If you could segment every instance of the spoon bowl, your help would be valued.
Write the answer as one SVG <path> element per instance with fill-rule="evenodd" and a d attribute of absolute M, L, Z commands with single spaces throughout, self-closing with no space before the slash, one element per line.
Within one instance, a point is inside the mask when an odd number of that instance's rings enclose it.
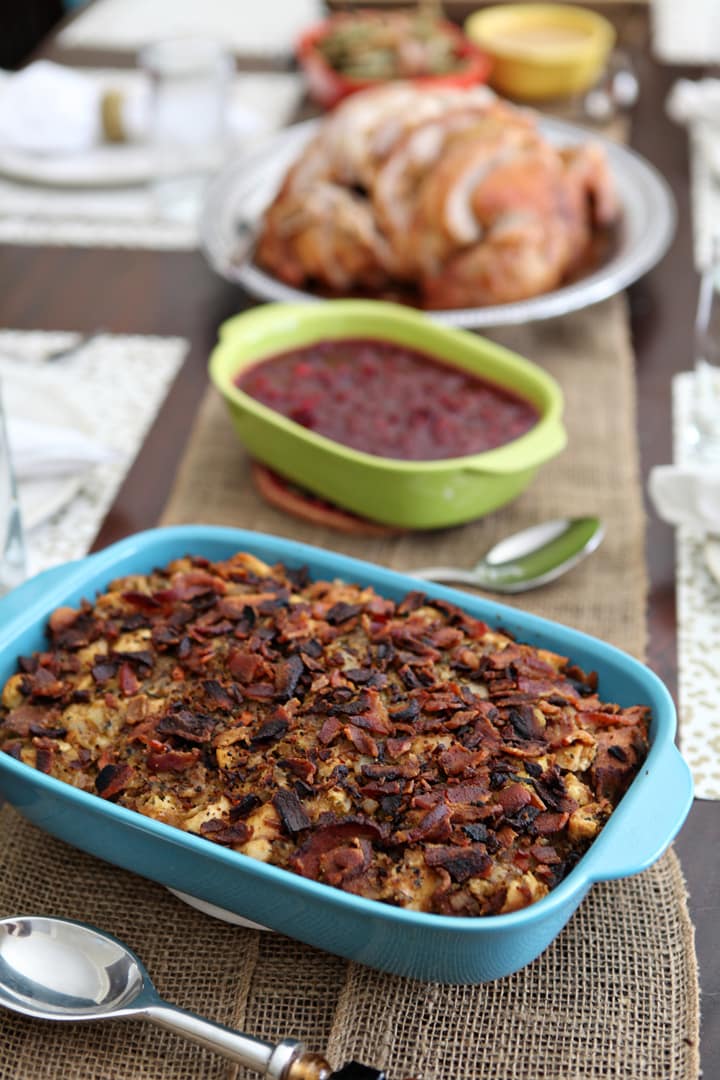
<path fill-rule="evenodd" d="M 15 1011 L 45 1019 L 90 1020 L 118 1014 L 131 1015 L 135 1010 L 129 1008 L 151 984 L 148 975 L 140 961 L 128 948 L 111 936 L 84 925 L 50 918 L 34 917 L 19 919 L 7 919 L 0 922 L 0 1004 Z"/>
<path fill-rule="evenodd" d="M 413 576 L 438 582 L 466 584 L 493 592 L 510 594 L 528 591 L 551 582 L 575 566 L 598 547 L 604 536 L 604 526 L 597 516 L 553 519 L 530 527 L 508 537 L 494 545 L 474 567 L 468 570 L 443 566 L 422 568 L 410 571 Z"/>
<path fill-rule="evenodd" d="M 140 959 L 122 941 L 88 924 L 59 918 L 36 916 L 18 916 L 0 920 L 0 1006 L 38 1019 L 83 1022 L 108 1018 L 135 1017 L 147 1019 L 255 1071 L 271 1080 L 383 1080 L 385 1074 L 352 1061 L 335 1073 L 323 1057 L 308 1051 L 297 1040 L 288 1037 L 275 1045 L 215 1023 L 165 1002 L 157 993 Z"/>

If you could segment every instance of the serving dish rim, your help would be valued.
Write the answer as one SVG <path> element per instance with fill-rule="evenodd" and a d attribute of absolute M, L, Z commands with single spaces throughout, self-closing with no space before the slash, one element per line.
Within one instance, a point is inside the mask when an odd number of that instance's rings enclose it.
<path fill-rule="evenodd" d="M 563 421 L 564 394 L 558 381 L 539 364 L 506 347 L 458 328 L 431 323 L 425 328 L 426 315 L 398 304 L 379 300 L 337 299 L 322 305 L 270 303 L 233 316 L 220 326 L 219 338 L 210 355 L 208 369 L 212 380 L 228 405 L 243 409 L 276 426 L 288 434 L 336 457 L 381 472 L 420 475 L 462 470 L 480 474 L 513 473 L 540 465 L 547 455 L 541 451 L 542 441 L 560 433 L 562 446 L 566 445 L 567 437 Z M 472 370 L 456 363 L 450 355 L 453 343 L 480 356 L 481 351 L 489 352 L 509 373 L 524 372 L 547 400 L 544 407 L 530 401 L 538 413 L 538 419 L 527 432 L 492 449 L 459 456 L 417 460 L 390 457 L 356 449 L 305 427 L 242 390 L 233 380 L 241 373 L 279 353 L 273 352 L 246 362 L 239 358 L 234 374 L 225 371 L 225 356 L 231 349 L 237 327 L 270 321 L 277 315 L 305 320 L 341 318 L 345 311 L 358 317 L 364 314 L 382 321 L 384 328 L 368 333 L 368 339 L 375 341 L 398 341 L 383 334 L 395 327 L 402 332 L 402 324 L 425 329 L 434 339 L 433 343 L 425 342 L 423 348 L 430 359 L 462 372 Z M 479 378 L 528 402 L 527 396 L 510 384 L 477 372 L 470 372 Z M 333 339 L 337 336 L 327 327 L 317 341 Z M 441 356 L 440 342 L 443 338 L 447 343 L 447 352 Z"/>
<path fill-rule="evenodd" d="M 322 70 L 324 77 L 334 83 L 332 98 L 326 98 L 334 104 L 357 92 L 398 81 L 399 77 L 364 79 L 346 75 L 331 64 L 318 47 L 318 43 L 330 34 L 337 23 L 349 21 L 355 13 L 349 12 L 336 12 L 307 28 L 297 40 L 294 51 L 298 62 L 304 67 L 308 64 L 317 64 Z M 492 68 L 491 58 L 478 44 L 470 39 L 462 27 L 441 18 L 436 20 L 454 41 L 459 57 L 467 62 L 457 69 L 443 73 L 431 73 L 404 77 L 404 81 L 429 89 L 457 86 L 463 88 L 472 85 L 486 83 Z M 326 100 L 321 102 L 323 106 L 328 107 Z"/>
<path fill-rule="evenodd" d="M 48 616 L 60 603 L 78 602 L 93 581 L 101 577 L 103 588 L 118 575 L 121 561 L 141 557 L 151 569 L 152 550 L 158 545 L 173 544 L 175 553 L 162 555 L 165 561 L 189 552 L 191 543 L 227 546 L 227 551 L 251 550 L 266 558 L 301 566 L 313 561 L 337 566 L 337 574 L 347 580 L 349 571 L 357 571 L 358 579 L 381 591 L 387 587 L 397 594 L 417 589 L 459 605 L 470 614 L 500 626 L 519 621 L 523 631 L 532 637 L 556 634 L 593 650 L 598 660 L 631 669 L 647 687 L 647 696 L 657 696 L 661 709 L 653 709 L 649 752 L 645 762 L 600 834 L 569 874 L 543 898 L 518 911 L 490 916 L 449 916 L 415 911 L 360 897 L 216 845 L 202 838 L 86 792 L 0 752 L 0 791 L 6 771 L 30 790 L 40 790 L 74 810 L 85 809 L 171 847 L 180 846 L 234 871 L 262 879 L 324 906 L 338 907 L 354 915 L 429 931 L 480 935 L 527 926 L 581 901 L 591 884 L 641 872 L 657 860 L 686 819 L 692 797 L 692 787 L 687 766 L 674 746 L 676 716 L 673 701 L 661 680 L 647 667 L 615 646 L 558 622 L 441 585 L 428 583 L 379 565 L 265 533 L 220 526 L 184 525 L 150 529 L 127 537 L 94 554 L 45 572 L 0 599 L 0 618 L 10 606 L 12 614 L 2 622 L 0 633 L 0 664 L 7 658 L 14 641 L 27 631 L 44 631 Z M 652 766 L 673 751 L 685 769 L 686 799 L 662 845 L 630 866 L 611 872 L 602 869 L 603 857 L 621 834 L 622 826 L 638 812 L 644 798 L 638 782 L 649 777 Z M 184 885 L 183 889 L 194 896 L 192 886 Z"/>

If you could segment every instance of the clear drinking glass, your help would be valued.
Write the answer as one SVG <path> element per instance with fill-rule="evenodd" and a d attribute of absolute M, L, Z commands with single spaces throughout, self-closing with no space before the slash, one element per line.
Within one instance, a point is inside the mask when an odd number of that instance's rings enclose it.
<path fill-rule="evenodd" d="M 151 88 L 148 133 L 154 151 L 155 177 L 153 187 L 158 213 L 173 220 L 192 221 L 199 215 L 209 174 L 221 164 L 226 130 L 227 105 L 234 65 L 231 55 L 217 41 L 195 38 L 177 38 L 155 42 L 140 52 L 139 63 L 148 76 Z"/>
<path fill-rule="evenodd" d="M 720 236 L 712 240 L 710 260 L 701 277 L 694 333 L 695 378 L 694 395 L 694 418 L 697 435 L 697 454 L 709 460 L 720 460 Z"/>
<path fill-rule="evenodd" d="M 17 486 L 10 451 L 6 421 L 2 398 L 2 388 L 0 385 L 0 596 L 22 582 L 27 576 L 26 553 Z"/>

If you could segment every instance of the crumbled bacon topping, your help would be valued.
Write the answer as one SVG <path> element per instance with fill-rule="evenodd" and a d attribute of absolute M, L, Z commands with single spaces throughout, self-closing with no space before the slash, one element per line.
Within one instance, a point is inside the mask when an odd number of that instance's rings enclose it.
<path fill-rule="evenodd" d="M 5 684 L 0 709 L 0 747 L 11 756 L 69 783 L 223 845 L 340 889 L 388 903 L 453 915 L 489 915 L 531 904 L 561 880 L 596 837 L 646 756 L 649 718 L 645 706 L 622 707 L 599 699 L 597 680 L 555 654 L 518 643 L 448 603 L 414 591 L 398 604 L 357 585 L 309 580 L 307 572 L 269 566 L 242 552 L 222 563 L 184 557 L 163 570 L 115 581 L 97 603 L 59 609 L 49 618 L 49 651 L 18 659 L 19 671 Z"/>

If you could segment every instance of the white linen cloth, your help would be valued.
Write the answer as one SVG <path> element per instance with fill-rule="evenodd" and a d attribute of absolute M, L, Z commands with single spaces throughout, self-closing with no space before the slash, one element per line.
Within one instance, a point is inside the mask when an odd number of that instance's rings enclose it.
<path fill-rule="evenodd" d="M 101 111 L 101 89 L 97 84 L 79 72 L 48 61 L 37 61 L 16 74 L 0 73 L 0 143 L 31 153 L 65 153 L 80 152 L 100 141 L 102 136 Z"/>
<path fill-rule="evenodd" d="M 277 58 L 291 56 L 297 38 L 306 28 L 324 17 L 323 0 L 268 0 L 264 3 L 253 3 L 249 0 L 96 0 L 59 33 L 59 44 L 66 48 L 98 48 L 133 51 L 149 42 L 181 35 L 199 35 L 216 38 L 232 51 L 240 55 Z"/>
<path fill-rule="evenodd" d="M 666 64 L 685 64 L 690 63 L 703 64 L 720 62 L 720 3 L 716 0 L 651 0 L 652 48 L 657 58 Z"/>
<path fill-rule="evenodd" d="M 695 263 L 699 272 L 710 263 L 713 236 L 720 235 L 720 80 L 708 78 L 696 81 L 681 79 L 673 86 L 666 103 L 667 112 L 672 120 L 687 127 L 690 155 L 691 201 Z M 716 7 L 720 16 L 720 1 Z"/>
<path fill-rule="evenodd" d="M 688 526 L 703 533 L 720 533 L 720 465 L 687 464 L 657 466 L 652 469 L 649 479 L 648 489 L 658 515 L 665 521 L 676 526 Z"/>
<path fill-rule="evenodd" d="M 96 439 L 80 431 L 64 426 L 43 424 L 20 417 L 8 416 L 7 421 L 8 440 L 15 474 L 18 481 L 80 473 L 95 465 L 112 461 L 117 453 Z"/>

